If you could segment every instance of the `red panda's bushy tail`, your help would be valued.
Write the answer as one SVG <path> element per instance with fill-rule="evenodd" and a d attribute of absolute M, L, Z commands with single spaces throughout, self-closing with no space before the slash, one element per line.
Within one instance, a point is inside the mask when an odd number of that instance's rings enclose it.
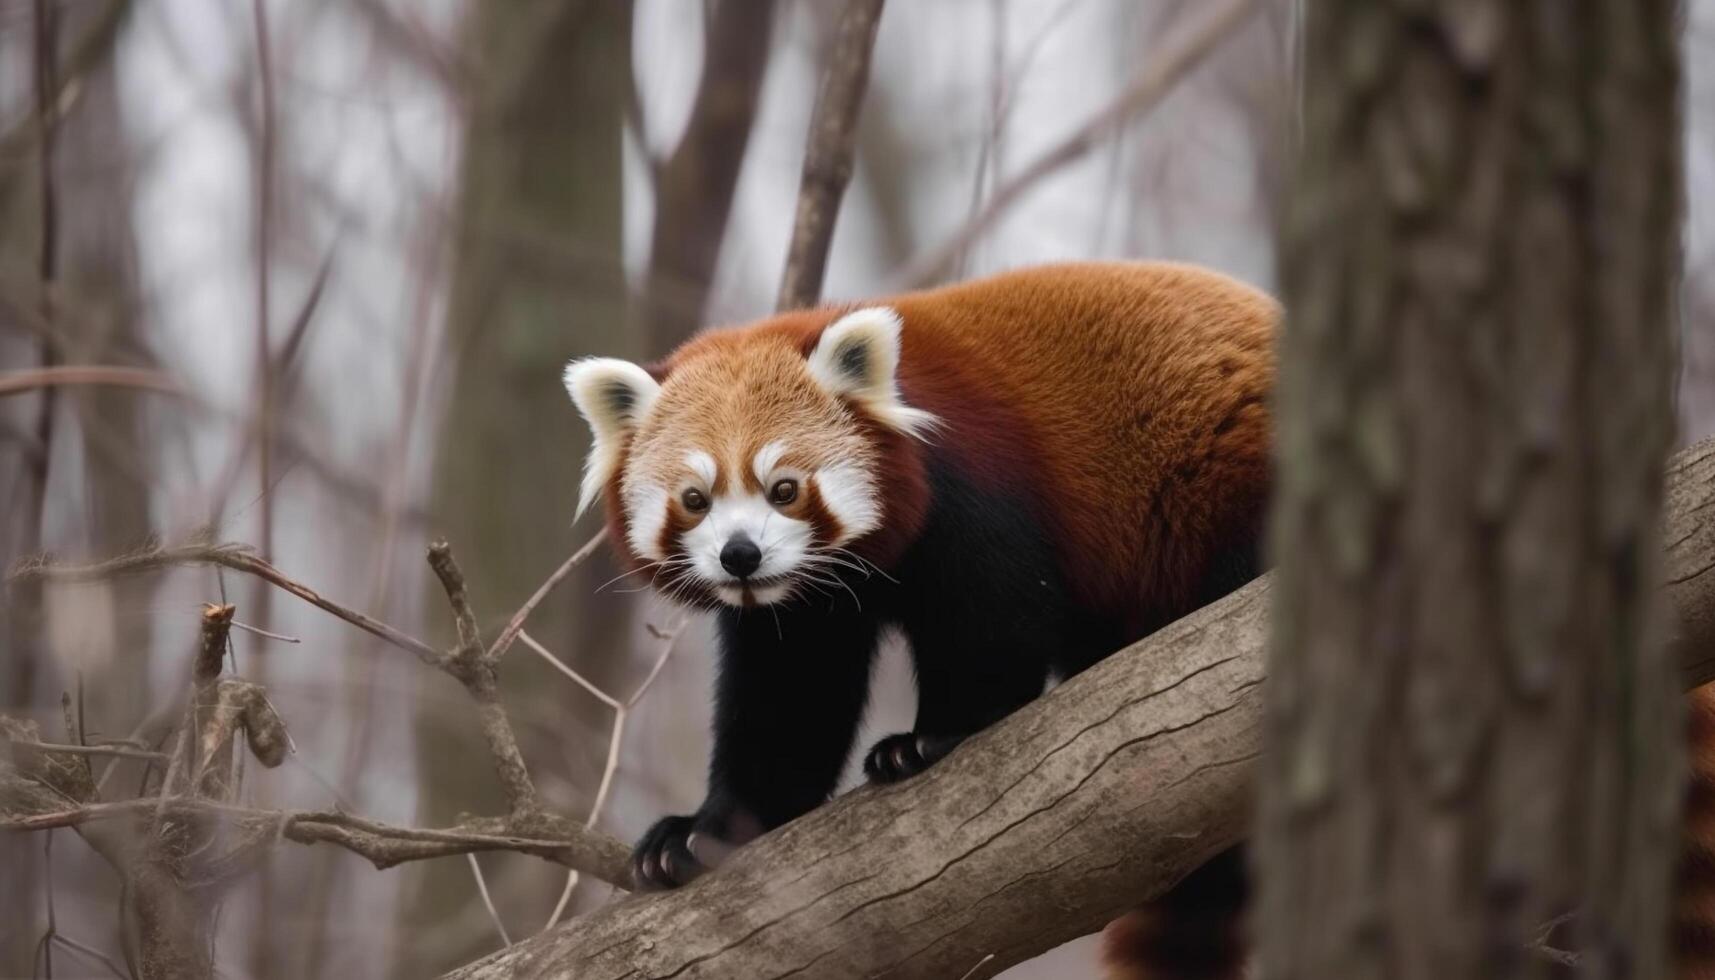
<path fill-rule="evenodd" d="M 1715 683 L 1696 689 L 1687 696 L 1687 740 L 1689 779 L 1684 807 L 1684 828 L 1673 899 L 1672 944 L 1677 960 L 1677 980 L 1715 980 Z"/>
<path fill-rule="evenodd" d="M 1103 967 L 1106 980 L 1236 980 L 1241 977 L 1246 951 L 1243 910 L 1248 896 L 1244 848 L 1235 846 L 1198 868 L 1161 897 L 1111 922 L 1101 937 Z"/>

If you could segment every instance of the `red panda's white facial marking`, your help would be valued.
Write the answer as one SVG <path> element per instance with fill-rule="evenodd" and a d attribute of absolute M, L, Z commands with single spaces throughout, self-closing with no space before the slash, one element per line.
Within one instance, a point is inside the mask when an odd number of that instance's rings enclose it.
<path fill-rule="evenodd" d="M 656 566 L 655 582 L 666 593 L 695 601 L 755 606 L 843 589 L 832 570 L 847 563 L 833 552 L 881 527 L 885 516 L 880 493 L 880 452 L 863 417 L 915 435 L 934 425 L 933 417 L 900 401 L 896 379 L 901 326 L 894 310 L 875 308 L 846 315 L 825 329 L 808 358 L 789 336 L 737 333 L 730 342 L 696 345 L 673 361 L 664 383 L 629 365 L 630 372 L 603 361 L 576 361 L 567 372 L 568 388 L 598 436 L 585 485 L 586 501 L 617 477 L 627 547 L 635 557 Z"/>
<path fill-rule="evenodd" d="M 769 493 L 782 482 L 802 479 L 801 471 L 780 464 L 786 446 L 777 441 L 768 443 L 747 460 L 728 454 L 724 472 L 734 474 L 734 479 L 723 478 L 723 466 L 710 451 L 692 450 L 684 455 L 685 476 L 679 491 L 680 501 L 695 500 L 695 507 L 684 506 L 691 524 L 677 537 L 678 570 L 732 605 L 764 604 L 784 598 L 791 590 L 793 574 L 798 573 L 812 545 L 815 531 L 802 513 L 793 514 L 790 500 L 774 500 Z M 755 546 L 755 565 L 736 561 L 729 550 L 737 542 Z M 754 476 L 754 482 L 737 477 L 746 472 Z M 639 523 L 648 515 L 637 514 Z"/>

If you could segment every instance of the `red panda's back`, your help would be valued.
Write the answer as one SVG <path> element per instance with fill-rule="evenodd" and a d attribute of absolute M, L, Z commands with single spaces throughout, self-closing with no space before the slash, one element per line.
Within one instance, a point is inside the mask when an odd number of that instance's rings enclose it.
<path fill-rule="evenodd" d="M 894 300 L 905 323 L 900 380 L 906 398 L 946 420 L 945 446 L 996 478 L 1026 482 L 1048 510 L 1074 585 L 1094 604 L 1141 626 L 1176 618 L 1208 598 L 1201 589 L 1222 549 L 1252 543 L 1261 533 L 1269 486 L 1270 425 L 1268 394 L 1273 382 L 1277 304 L 1263 293 L 1216 272 L 1171 263 L 1079 263 L 1032 268 Z"/>

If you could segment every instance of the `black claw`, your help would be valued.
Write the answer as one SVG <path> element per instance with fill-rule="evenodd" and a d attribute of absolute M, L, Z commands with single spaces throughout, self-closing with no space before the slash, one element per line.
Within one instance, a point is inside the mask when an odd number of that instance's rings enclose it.
<path fill-rule="evenodd" d="M 927 741 L 911 733 L 903 733 L 886 737 L 877 743 L 865 757 L 864 772 L 871 782 L 886 783 L 898 782 L 921 772 L 941 756 L 937 755 L 932 757 L 923 750 Z"/>
<path fill-rule="evenodd" d="M 656 823 L 642 838 L 633 853 L 632 869 L 635 882 L 642 890 L 658 890 L 675 888 L 692 880 L 705 870 L 688 849 L 687 842 L 695 821 L 690 816 L 666 817 Z"/>

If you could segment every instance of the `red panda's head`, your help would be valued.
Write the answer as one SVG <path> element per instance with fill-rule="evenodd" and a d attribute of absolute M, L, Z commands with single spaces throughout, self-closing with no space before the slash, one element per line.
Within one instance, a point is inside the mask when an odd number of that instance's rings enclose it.
<path fill-rule="evenodd" d="M 603 496 L 625 540 L 615 543 L 655 574 L 653 580 L 667 594 L 696 604 L 765 605 L 839 588 L 830 571 L 862 563 L 849 549 L 887 520 L 886 436 L 920 437 L 935 423 L 932 415 L 903 403 L 897 384 L 901 323 L 896 311 L 878 306 L 845 314 L 814 336 L 793 330 L 753 328 L 707 334 L 685 346 L 668 361 L 663 380 L 630 362 L 606 358 L 576 360 L 566 367 L 564 383 L 595 436 L 585 468 L 578 513 Z"/>

